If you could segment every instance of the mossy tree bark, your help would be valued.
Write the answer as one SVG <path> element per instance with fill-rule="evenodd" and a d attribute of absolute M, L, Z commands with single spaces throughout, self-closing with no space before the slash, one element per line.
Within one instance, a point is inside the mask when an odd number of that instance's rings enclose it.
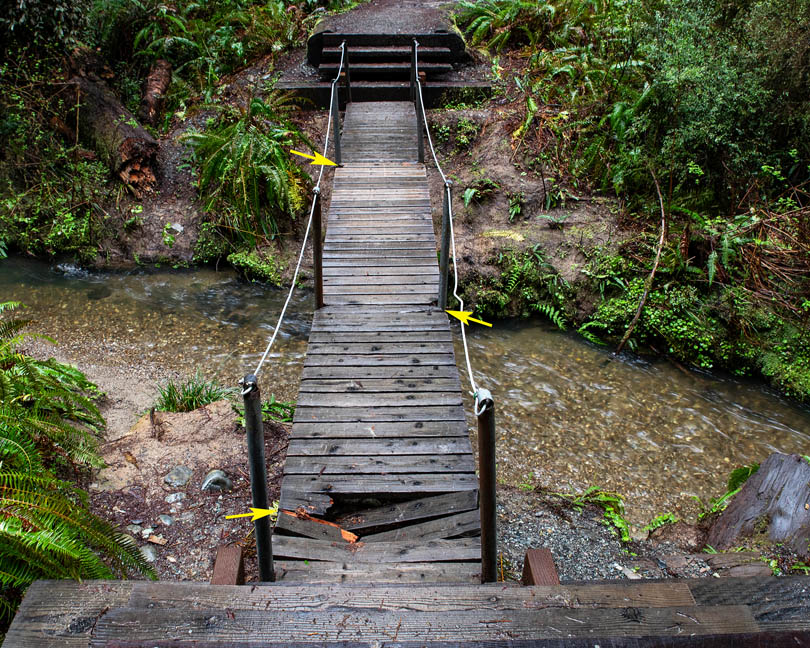
<path fill-rule="evenodd" d="M 773 453 L 760 467 L 756 474 L 749 478 L 727 508 L 722 512 L 709 529 L 707 544 L 719 549 L 728 549 L 738 544 L 744 538 L 766 533 L 770 541 L 784 543 L 805 559 L 810 558 L 810 462 L 802 456 Z"/>

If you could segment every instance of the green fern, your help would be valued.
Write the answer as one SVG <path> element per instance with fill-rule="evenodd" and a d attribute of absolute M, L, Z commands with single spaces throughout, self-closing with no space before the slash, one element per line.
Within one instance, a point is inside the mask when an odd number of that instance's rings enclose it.
<path fill-rule="evenodd" d="M 563 313 L 554 305 L 547 303 L 539 303 L 535 305 L 535 309 L 539 312 L 543 314 L 562 331 L 566 330 L 566 319 Z"/>
<path fill-rule="evenodd" d="M 124 577 L 134 571 L 154 578 L 154 571 L 145 561 L 135 542 L 89 511 L 87 494 L 54 476 L 51 469 L 65 463 L 76 467 L 101 467 L 103 463 L 97 453 L 98 439 L 105 422 L 94 401 L 101 393 L 79 370 L 52 360 L 41 361 L 19 352 L 19 346 L 30 334 L 25 332 L 25 319 L 0 320 L 0 587 L 0 616 L 11 616 L 15 610 L 19 591 L 38 578 L 99 578 Z M 0 302 L 0 313 L 9 312 L 21 307 L 20 303 Z"/>
<path fill-rule="evenodd" d="M 290 124 L 287 118 L 291 109 L 290 95 L 273 91 L 266 100 L 252 98 L 237 120 L 224 118 L 220 124 L 205 132 L 189 133 L 183 138 L 191 143 L 200 166 L 199 188 L 204 200 L 205 209 L 219 214 L 218 225 L 230 233 L 231 237 L 252 247 L 260 240 L 276 236 L 279 232 L 279 216 L 284 215 L 292 217 L 301 205 L 301 173 L 291 159 L 288 150 L 299 142 L 308 143 L 306 137 Z"/>
<path fill-rule="evenodd" d="M 604 324 L 598 321 L 592 320 L 581 325 L 577 331 L 580 335 L 590 342 L 596 345 L 604 346 L 606 344 L 591 331 L 587 330 L 594 327 L 605 328 Z"/>

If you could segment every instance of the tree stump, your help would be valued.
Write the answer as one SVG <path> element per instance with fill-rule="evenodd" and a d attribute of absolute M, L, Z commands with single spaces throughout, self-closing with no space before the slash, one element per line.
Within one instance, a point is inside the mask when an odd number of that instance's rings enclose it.
<path fill-rule="evenodd" d="M 144 123 L 154 126 L 158 123 L 162 112 L 165 95 L 171 82 L 171 66 L 166 60 L 158 59 L 152 66 L 146 80 L 145 89 L 138 113 L 139 119 Z"/>
<path fill-rule="evenodd" d="M 94 150 L 100 159 L 138 195 L 156 184 L 156 158 L 158 150 L 158 142 L 140 126 L 135 118 L 103 83 L 76 76 L 65 83 L 69 93 L 79 101 L 67 101 L 72 110 L 65 121 L 72 127 L 78 126 L 79 138 Z"/>
<path fill-rule="evenodd" d="M 719 549 L 727 549 L 739 543 L 739 539 L 765 533 L 772 542 L 784 543 L 803 558 L 810 558 L 810 462 L 801 456 L 774 453 L 762 464 L 756 474 L 750 477 L 729 505 L 712 524 L 707 537 L 707 544 Z"/>

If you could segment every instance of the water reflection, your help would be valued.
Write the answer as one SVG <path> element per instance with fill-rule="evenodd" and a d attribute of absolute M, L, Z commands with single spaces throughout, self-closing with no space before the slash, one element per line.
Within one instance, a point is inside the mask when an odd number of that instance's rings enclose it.
<path fill-rule="evenodd" d="M 515 485 L 534 479 L 557 490 L 582 489 L 594 483 L 626 494 L 630 519 L 641 524 L 662 511 L 695 512 L 694 496 L 705 499 L 722 493 L 727 474 L 733 466 L 760 460 L 773 451 L 810 453 L 810 414 L 753 383 L 683 371 L 670 364 L 629 358 L 612 359 L 607 351 L 538 324 L 497 323 L 493 329 L 470 327 L 471 354 L 480 384 L 494 392 L 497 410 L 500 477 Z M 62 348 L 81 362 L 118 363 L 154 362 L 186 374 L 199 367 L 231 384 L 254 367 L 270 335 L 285 295 L 284 291 L 240 282 L 233 273 L 212 271 L 96 274 L 68 267 L 53 271 L 45 264 L 19 259 L 0 261 L 0 300 L 20 300 L 29 306 L 26 315 L 36 320 L 36 329 L 54 336 Z M 265 389 L 283 399 L 295 399 L 311 320 L 312 294 L 298 291 L 291 304 L 263 378 Z"/>
<path fill-rule="evenodd" d="M 810 453 L 810 412 L 776 396 L 758 384 L 685 371 L 667 362 L 649 362 L 633 358 L 613 359 L 608 351 L 540 325 L 499 323 L 494 329 L 470 328 L 471 351 L 480 384 L 491 389 L 496 399 L 499 428 L 499 475 L 513 485 L 536 480 L 557 490 L 581 489 L 594 484 L 624 493 L 628 500 L 628 517 L 638 524 L 665 510 L 694 514 L 698 508 L 693 496 L 705 499 L 722 494 L 729 470 L 736 465 L 760 461 L 772 451 Z"/>

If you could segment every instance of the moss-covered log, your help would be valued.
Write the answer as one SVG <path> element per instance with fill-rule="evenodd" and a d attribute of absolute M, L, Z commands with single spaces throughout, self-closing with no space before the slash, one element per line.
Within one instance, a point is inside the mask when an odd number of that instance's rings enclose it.
<path fill-rule="evenodd" d="M 165 95 L 171 82 L 171 66 L 166 60 L 158 59 L 152 66 L 146 80 L 144 94 L 138 112 L 138 118 L 144 123 L 154 126 L 158 123 L 163 109 Z"/>
<path fill-rule="evenodd" d="M 78 124 L 79 138 L 95 151 L 100 159 L 138 195 L 156 183 L 156 158 L 158 150 L 158 142 L 140 126 L 135 118 L 103 83 L 74 75 L 67 83 L 68 91 L 79 98 L 78 108 L 74 107 L 67 121 L 71 125 Z"/>

